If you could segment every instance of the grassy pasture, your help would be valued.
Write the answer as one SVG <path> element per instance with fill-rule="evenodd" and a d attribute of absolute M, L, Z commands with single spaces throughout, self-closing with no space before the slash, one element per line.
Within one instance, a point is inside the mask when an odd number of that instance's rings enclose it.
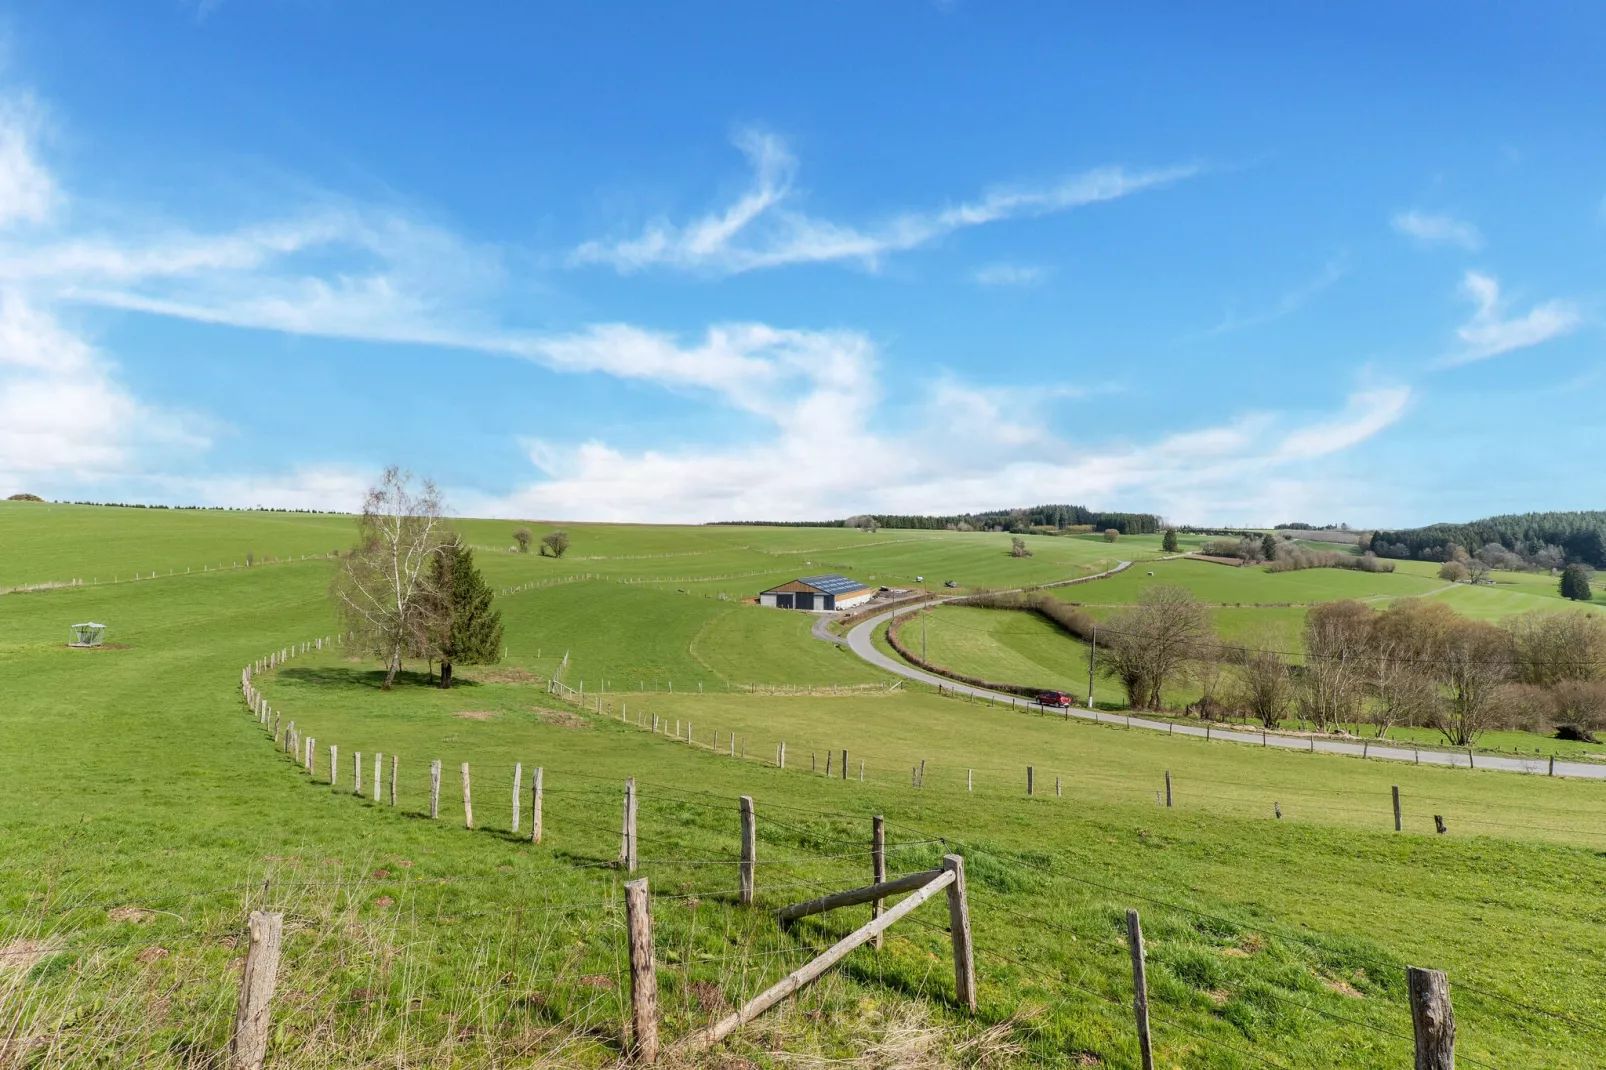
<path fill-rule="evenodd" d="M 0 598 L 0 769 L 9 788 L 0 841 L 0 950 L 35 940 L 24 974 L 0 964 L 7 1015 L 25 990 L 34 1010 L 21 1029 L 59 1037 L 45 1063 L 192 1065 L 226 1038 L 243 910 L 265 903 L 288 910 L 292 931 L 274 1064 L 599 1065 L 617 1056 L 619 933 L 615 870 L 619 781 L 632 774 L 643 782 L 642 854 L 655 891 L 667 1029 L 678 1036 L 862 920 L 863 909 L 785 935 L 716 894 L 733 883 L 726 864 L 735 852 L 735 795 L 759 800 L 762 886 L 862 880 L 862 845 L 870 812 L 889 815 L 899 868 L 929 865 L 944 845 L 918 842 L 934 831 L 967 854 L 983 987 L 980 1026 L 953 1014 L 941 911 L 928 909 L 736 1044 L 737 1054 L 766 1066 L 780 1049 L 837 1060 L 934 1028 L 933 1055 L 965 1064 L 1000 1037 L 1020 1050 L 994 1059 L 1028 1066 L 1135 1065 L 1120 909 L 1144 908 L 1162 1066 L 1405 1066 L 1410 1042 L 1398 970 L 1409 961 L 1452 971 L 1465 1055 L 1498 1066 L 1592 1066 L 1600 1035 L 1498 997 L 1601 1020 L 1602 799 L 1598 785 L 1270 752 L 1053 720 L 919 693 L 788 696 L 684 692 L 679 677 L 826 684 L 876 679 L 873 671 L 807 634 L 808 618 L 718 601 L 712 579 L 682 595 L 680 578 L 838 560 L 862 568 L 1008 577 L 1007 537 L 924 534 L 935 568 L 904 543 L 866 544 L 833 529 L 641 529 L 644 557 L 626 529 L 576 527 L 576 556 L 562 561 L 486 552 L 479 559 L 498 585 L 590 572 L 610 578 L 527 590 L 504 598 L 510 660 L 449 693 L 413 684 L 379 694 L 373 666 L 332 654 L 302 657 L 260 681 L 276 707 L 325 745 L 340 745 L 340 786 L 313 782 L 266 740 L 235 694 L 239 665 L 294 638 L 330 632 L 327 561 Z M 748 762 L 663 738 L 550 701 L 539 685 L 563 646 L 591 681 L 654 670 L 676 679 L 676 693 L 612 693 L 604 700 L 747 739 Z M 547 767 L 549 840 L 538 848 L 508 834 L 508 778 L 514 760 Z M 397 810 L 350 795 L 350 754 L 401 754 Z M 1027 565 L 1051 573 L 1096 565 L 1109 548 L 1092 540 L 1040 538 Z M 106 619 L 119 650 L 69 651 L 61 645 L 67 622 Z M 429 759 L 447 763 L 446 821 L 421 818 Z M 846 783 L 807 772 L 807 753 L 849 749 L 855 777 Z M 201 559 L 246 536 L 252 514 L 214 514 L 228 529 L 192 547 Z M 454 769 L 472 762 L 478 830 L 460 828 Z M 1399 783 L 1406 800 L 1407 833 L 1391 832 L 1387 788 Z M 119 552 L 148 555 L 160 534 L 133 533 Z M 809 886 L 764 892 L 767 906 L 813 894 Z M 1023 798 L 1024 765 L 1036 765 L 1039 796 Z M 789 770 L 761 763 L 786 738 Z M 1178 806 L 1154 804 L 1169 769 Z M 924 787 L 910 787 L 908 768 L 926 760 Z M 1446 814 L 1452 834 L 1433 836 L 1431 814 Z M 1056 562 L 1042 545 L 1077 547 Z"/>

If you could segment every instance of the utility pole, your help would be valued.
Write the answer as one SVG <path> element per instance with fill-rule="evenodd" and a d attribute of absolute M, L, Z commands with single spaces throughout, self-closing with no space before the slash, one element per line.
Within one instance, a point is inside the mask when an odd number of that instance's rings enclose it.
<path fill-rule="evenodd" d="M 926 607 L 922 606 L 921 613 L 922 628 L 921 632 L 922 636 L 922 661 L 927 661 L 926 630 Z"/>
<path fill-rule="evenodd" d="M 1096 646 L 1097 636 L 1095 623 L 1090 645 L 1089 660 L 1089 677 L 1087 706 L 1090 711 L 1094 709 L 1094 681 Z"/>

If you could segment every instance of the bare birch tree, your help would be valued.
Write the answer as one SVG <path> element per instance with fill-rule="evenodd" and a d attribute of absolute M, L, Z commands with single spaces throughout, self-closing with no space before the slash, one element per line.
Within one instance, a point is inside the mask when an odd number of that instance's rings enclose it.
<path fill-rule="evenodd" d="M 1374 611 L 1362 603 L 1354 601 L 1337 601 L 1313 606 L 1307 614 L 1305 625 L 1306 664 L 1300 680 L 1299 706 L 1301 715 L 1325 731 L 1333 725 L 1358 721 L 1364 694 L 1364 679 Z"/>
<path fill-rule="evenodd" d="M 1139 605 L 1111 619 L 1100 639 L 1100 647 L 1105 649 L 1102 664 L 1105 674 L 1119 679 L 1126 690 L 1133 709 L 1160 709 L 1163 687 L 1171 680 L 1183 675 L 1213 635 L 1207 609 L 1184 587 L 1161 583 L 1143 590 Z"/>
<path fill-rule="evenodd" d="M 448 535 L 437 488 L 427 479 L 416 493 L 410 475 L 394 466 L 386 469 L 380 483 L 368 491 L 358 523 L 358 543 L 337 572 L 332 589 L 339 611 L 359 647 L 385 660 L 384 690 L 390 689 L 405 657 L 428 653 L 433 608 L 438 601 L 433 590 L 436 556 Z"/>

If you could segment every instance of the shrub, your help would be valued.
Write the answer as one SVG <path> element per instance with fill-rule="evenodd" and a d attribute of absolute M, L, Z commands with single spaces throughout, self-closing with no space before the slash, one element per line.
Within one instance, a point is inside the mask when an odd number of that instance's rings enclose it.
<path fill-rule="evenodd" d="M 1557 723 L 1570 725 L 1586 738 L 1596 732 L 1606 728 L 1606 681 L 1565 680 L 1555 685 L 1551 692 L 1554 703 L 1554 717 Z"/>
<path fill-rule="evenodd" d="M 1447 561 L 1439 571 L 1439 578 L 1453 583 L 1465 582 L 1469 576 L 1466 567 L 1457 561 Z"/>
<path fill-rule="evenodd" d="M 558 530 L 550 533 L 541 539 L 541 555 L 561 558 L 570 546 L 570 541 L 566 531 Z"/>
<path fill-rule="evenodd" d="M 1032 552 L 1028 549 L 1024 539 L 1017 536 L 1012 538 L 1011 545 L 1010 556 L 1017 558 L 1026 558 L 1032 556 Z"/>
<path fill-rule="evenodd" d="M 1106 542 L 1115 542 L 1119 537 L 1119 533 L 1117 529 L 1113 528 L 1107 528 L 1104 532 L 1104 538 Z"/>
<path fill-rule="evenodd" d="M 532 533 L 526 528 L 521 528 L 514 531 L 513 538 L 518 548 L 518 552 L 527 554 L 529 552 L 533 539 Z"/>
<path fill-rule="evenodd" d="M 1175 553 L 1178 549 L 1178 539 L 1175 529 L 1168 528 L 1165 532 L 1162 541 L 1162 551 L 1168 553 Z"/>
<path fill-rule="evenodd" d="M 1576 563 L 1567 566 L 1562 572 L 1559 588 L 1561 596 L 1567 599 L 1586 602 L 1592 601 L 1593 594 L 1590 583 L 1590 571 L 1586 566 Z"/>

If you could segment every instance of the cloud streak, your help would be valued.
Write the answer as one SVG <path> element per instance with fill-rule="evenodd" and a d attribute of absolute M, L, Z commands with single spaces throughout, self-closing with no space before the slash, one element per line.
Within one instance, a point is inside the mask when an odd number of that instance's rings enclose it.
<path fill-rule="evenodd" d="M 1476 305 L 1472 318 L 1456 331 L 1464 348 L 1438 361 L 1441 368 L 1454 367 L 1485 360 L 1510 352 L 1535 346 L 1570 333 L 1582 323 L 1582 316 L 1575 306 L 1563 300 L 1552 300 L 1535 306 L 1520 316 L 1505 315 L 1498 282 L 1494 277 L 1469 270 L 1463 278 L 1462 293 Z"/>
<path fill-rule="evenodd" d="M 1096 168 L 1044 186 L 997 187 L 970 201 L 930 211 L 901 213 L 876 224 L 860 227 L 817 218 L 792 207 L 798 163 L 782 139 L 773 134 L 746 129 L 735 140 L 753 170 L 748 188 L 727 207 L 678 225 L 662 218 L 651 222 L 636 237 L 583 243 L 572 252 L 570 262 L 576 265 L 603 264 L 625 274 L 656 267 L 699 273 L 730 275 L 793 264 L 851 262 L 873 272 L 889 254 L 916 249 L 962 229 L 1013 219 L 1040 216 L 1115 199 L 1189 178 L 1199 170 L 1191 165 L 1132 172 L 1119 167 Z"/>
<path fill-rule="evenodd" d="M 1452 246 L 1475 252 L 1483 247 L 1484 241 L 1480 230 L 1474 224 L 1456 219 L 1447 215 L 1425 213 L 1413 210 L 1399 213 L 1392 217 L 1391 225 L 1396 232 L 1411 238 L 1419 244 L 1425 246 Z"/>

